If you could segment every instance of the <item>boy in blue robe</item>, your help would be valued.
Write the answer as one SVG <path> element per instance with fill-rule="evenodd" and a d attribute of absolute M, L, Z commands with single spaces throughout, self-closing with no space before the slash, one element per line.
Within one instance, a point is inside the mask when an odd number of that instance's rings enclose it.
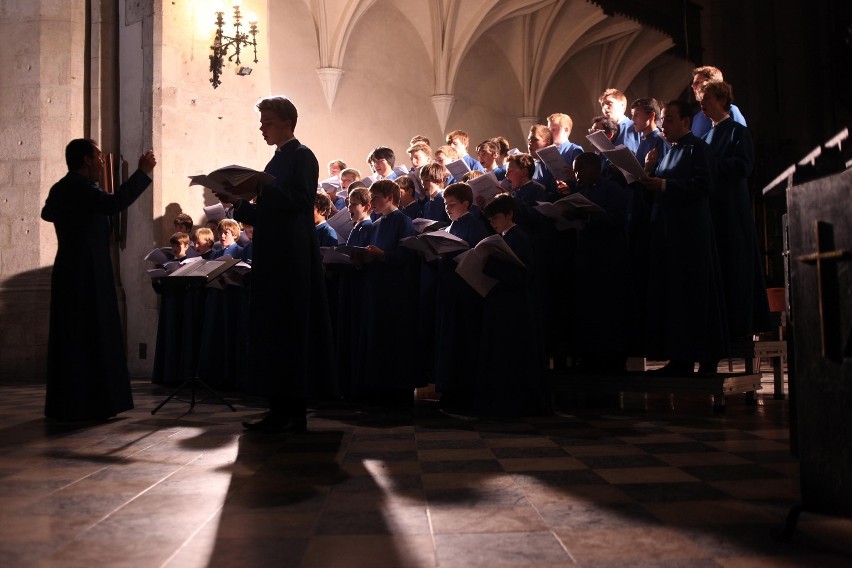
<path fill-rule="evenodd" d="M 328 217 L 331 212 L 332 204 L 325 192 L 318 191 L 314 201 L 314 219 L 315 229 L 320 247 L 334 247 L 338 245 L 338 236 L 336 232 L 327 222 Z"/>
<path fill-rule="evenodd" d="M 447 215 L 442 194 L 444 188 L 449 174 L 445 167 L 438 163 L 433 163 L 421 169 L 421 180 L 426 194 L 420 202 L 420 215 L 422 218 L 449 223 L 450 219 Z"/>
<path fill-rule="evenodd" d="M 555 113 L 547 117 L 547 126 L 552 135 L 553 144 L 557 145 L 560 153 L 564 161 L 569 165 L 573 164 L 575 158 L 584 151 L 582 147 L 570 141 L 569 137 L 573 128 L 573 120 L 569 115 L 562 113 Z"/>
<path fill-rule="evenodd" d="M 543 201 L 554 201 L 560 197 L 560 195 L 557 190 L 557 183 L 555 178 L 552 173 L 538 157 L 537 150 L 553 144 L 553 139 L 551 133 L 547 126 L 543 125 L 533 125 L 530 129 L 527 140 L 529 153 L 535 161 L 535 169 L 531 179 L 544 186 L 546 193 L 546 197 Z"/>
<path fill-rule="evenodd" d="M 482 165 L 468 153 L 469 137 L 467 132 L 460 130 L 454 130 L 446 135 L 446 143 L 454 149 L 457 153 L 459 158 L 463 160 L 471 170 L 480 171 L 484 171 Z"/>
<path fill-rule="evenodd" d="M 367 161 L 379 179 L 383 179 L 394 180 L 400 175 L 394 171 L 395 159 L 395 155 L 392 149 L 380 146 L 374 149 L 369 155 Z"/>
<path fill-rule="evenodd" d="M 498 281 L 483 299 L 481 332 L 477 357 L 476 383 L 474 397 L 474 413 L 480 416 L 500 418 L 546 414 L 550 411 L 548 390 L 544 374 L 545 362 L 540 315 L 541 309 L 535 279 L 535 255 L 530 237 L 514 223 L 517 201 L 508 196 L 500 195 L 486 205 L 483 212 L 497 234 L 501 236 L 525 266 L 521 267 L 511 262 L 492 257 L 486 260 L 484 273 Z"/>
<path fill-rule="evenodd" d="M 733 97 L 731 85 L 723 82 L 709 82 L 704 87 L 702 103 L 703 113 L 715 124 L 704 137 L 714 155 L 715 179 L 716 189 L 709 199 L 724 287 L 729 331 L 732 337 L 750 340 L 753 335 L 769 329 L 769 308 L 762 261 L 752 210 L 748 181 L 754 165 L 754 147 L 748 128 L 734 121 L 731 111 Z"/>
<path fill-rule="evenodd" d="M 713 187 L 712 156 L 709 146 L 690 132 L 692 111 L 685 101 L 672 101 L 663 110 L 662 132 L 673 147 L 652 167 L 651 177 L 641 182 L 653 195 L 649 232 L 648 310 L 646 328 L 647 349 L 645 354 L 652 359 L 670 361 L 657 373 L 665 375 L 692 375 L 695 361 L 703 364 L 712 360 L 715 372 L 715 362 L 728 354 L 728 338 L 723 291 L 709 202 Z"/>
<path fill-rule="evenodd" d="M 364 270 L 355 265 L 341 265 L 338 295 L 337 326 L 337 348 L 338 374 L 341 394 L 344 398 L 355 399 L 362 393 L 365 350 L 364 311 L 365 279 Z M 373 223 L 370 217 L 370 194 L 366 188 L 356 187 L 350 192 L 348 209 L 354 226 L 347 239 L 346 245 L 353 247 L 365 247 L 370 244 Z"/>
<path fill-rule="evenodd" d="M 724 80 L 722 72 L 719 68 L 711 66 L 702 66 L 692 70 L 693 80 L 691 86 L 693 90 L 696 100 L 699 104 L 702 102 L 704 86 L 711 82 L 723 82 Z M 692 133 L 697 137 L 701 138 L 713 127 L 713 123 L 710 118 L 706 116 L 701 108 L 693 116 L 691 128 Z M 746 119 L 736 105 L 731 104 L 728 112 L 733 121 L 747 127 Z"/>
<path fill-rule="evenodd" d="M 500 155 L 500 148 L 498 144 L 491 140 L 486 140 L 479 144 L 476 149 L 479 160 L 483 167 L 483 173 L 492 172 L 496 176 L 498 181 L 502 181 L 505 177 L 505 167 L 499 165 L 497 161 Z"/>
<path fill-rule="evenodd" d="M 441 407 L 464 411 L 472 408 L 477 360 L 472 355 L 479 343 L 480 334 L 482 298 L 454 272 L 457 265 L 454 259 L 460 253 L 451 253 L 441 258 L 439 264 L 434 325 L 435 337 L 435 389 L 442 393 Z M 446 231 L 467 242 L 470 247 L 476 246 L 487 234 L 480 220 L 470 214 L 473 198 L 472 189 L 465 182 L 449 185 L 444 193 L 447 214 L 452 221 Z"/>
<path fill-rule="evenodd" d="M 233 258 L 240 258 L 243 248 L 236 241 L 240 234 L 240 230 L 239 223 L 231 219 L 226 218 L 219 221 L 218 225 L 219 239 L 222 248 L 216 250 L 211 256 L 211 260 L 225 256 L 229 256 Z"/>
<path fill-rule="evenodd" d="M 369 187 L 371 206 L 383 216 L 374 223 L 370 241 L 364 252 L 364 267 L 366 282 L 364 298 L 364 316 L 365 360 L 362 385 L 357 385 L 370 400 L 395 406 L 411 406 L 413 399 L 413 389 L 418 386 L 407 351 L 392 342 L 388 335 L 392 330 L 395 337 L 412 338 L 416 336 L 415 322 L 399 317 L 400 313 L 415 313 L 417 297 L 412 292 L 416 287 L 415 259 L 410 250 L 399 246 L 400 239 L 417 234 L 411 220 L 398 209 L 400 194 L 399 186 L 391 180 L 380 180 Z"/>
<path fill-rule="evenodd" d="M 422 217 L 422 205 L 418 199 L 416 192 L 416 187 L 414 181 L 408 176 L 401 176 L 393 180 L 400 186 L 401 192 L 401 197 L 399 207 L 402 212 L 412 220 L 418 218 Z"/>
<path fill-rule="evenodd" d="M 617 146 L 622 144 L 635 153 L 638 148 L 640 137 L 633 127 L 633 121 L 628 118 L 625 114 L 626 111 L 627 99 L 624 93 L 618 89 L 608 88 L 602 94 L 599 98 L 602 114 L 614 122 L 618 125 L 618 131 L 612 143 Z"/>

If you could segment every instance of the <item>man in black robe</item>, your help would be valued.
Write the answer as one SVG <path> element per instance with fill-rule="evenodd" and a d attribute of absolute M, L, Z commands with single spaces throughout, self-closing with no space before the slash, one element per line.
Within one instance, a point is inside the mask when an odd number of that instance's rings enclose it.
<path fill-rule="evenodd" d="M 138 170 L 113 193 L 106 193 L 99 186 L 104 164 L 100 147 L 91 139 L 74 139 L 66 146 L 66 161 L 69 172 L 51 188 L 41 215 L 43 220 L 54 223 L 58 244 L 51 280 L 51 300 L 45 416 L 61 420 L 104 420 L 133 407 L 122 327 L 118 309 L 109 243 L 111 216 L 125 209 L 137 199 L 151 183 L 151 174 L 156 164 L 153 152 L 148 152 L 139 159 Z"/>
<path fill-rule="evenodd" d="M 314 224 L 313 207 L 318 181 L 318 162 L 312 151 L 293 137 L 298 113 L 292 102 L 283 97 L 270 97 L 259 102 L 261 131 L 267 144 L 278 148 L 264 170 L 276 179 L 259 187 L 256 202 L 238 201 L 234 209 L 234 219 L 254 226 L 250 320 L 250 365 L 247 387 L 251 392 L 268 397 L 270 410 L 260 421 L 243 423 L 247 430 L 266 433 L 297 432 L 306 430 L 306 398 L 329 393 L 334 370 L 329 367 L 329 350 L 333 343 L 322 266 Z"/>

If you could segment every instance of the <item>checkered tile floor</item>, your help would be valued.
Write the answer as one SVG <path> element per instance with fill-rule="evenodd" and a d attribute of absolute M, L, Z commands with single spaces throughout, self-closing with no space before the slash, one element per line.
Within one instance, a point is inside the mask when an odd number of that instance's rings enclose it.
<path fill-rule="evenodd" d="M 137 409 L 101 425 L 48 424 L 41 416 L 43 386 L 0 385 L 0 566 L 167 566 L 171 567 L 298 566 L 485 566 L 852 566 L 852 521 L 804 514 L 791 543 L 772 538 L 798 497 L 798 464 L 789 452 L 788 403 L 761 394 L 758 406 L 746 406 L 743 397 L 731 397 L 725 415 L 713 414 L 710 399 L 624 395 L 619 406 L 560 406 L 559 415 L 506 422 L 461 420 L 440 414 L 428 393 L 422 393 L 413 411 L 368 413 L 350 405 L 325 405 L 312 412 L 308 434 L 272 436 L 242 433 L 239 422 L 261 411 L 257 400 L 231 398 L 238 412 L 206 402 L 187 415 L 185 402 L 171 402 L 153 417 L 150 411 L 167 391 L 138 380 L 133 386 Z"/>

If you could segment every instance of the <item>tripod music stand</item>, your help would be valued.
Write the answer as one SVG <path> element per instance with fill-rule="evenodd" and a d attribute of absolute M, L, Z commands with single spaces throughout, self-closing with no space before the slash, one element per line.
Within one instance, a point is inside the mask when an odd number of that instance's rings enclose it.
<path fill-rule="evenodd" d="M 187 291 L 191 288 L 205 286 L 216 279 L 237 264 L 239 260 L 228 257 L 209 261 L 199 260 L 184 266 L 168 275 L 158 279 L 158 284 L 165 288 Z M 196 394 L 198 387 L 203 388 L 234 412 L 237 410 L 212 388 L 199 378 L 198 370 L 200 362 L 200 342 L 193 345 L 191 376 L 184 380 L 179 387 L 171 393 L 151 411 L 152 416 L 167 403 L 178 395 L 185 387 L 189 386 L 191 395 L 189 402 L 191 412 L 196 404 Z M 195 328 L 200 330 L 204 314 L 204 310 L 197 310 L 193 315 Z"/>

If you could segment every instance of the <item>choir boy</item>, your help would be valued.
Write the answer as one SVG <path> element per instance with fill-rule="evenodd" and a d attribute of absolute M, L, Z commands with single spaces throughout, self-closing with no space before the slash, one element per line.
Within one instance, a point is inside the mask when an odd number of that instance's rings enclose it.
<path fill-rule="evenodd" d="M 439 262 L 434 328 L 435 334 L 435 378 L 436 388 L 441 394 L 441 408 L 467 411 L 472 408 L 476 374 L 478 362 L 475 356 L 481 333 L 482 297 L 462 280 L 455 271 L 457 265 L 454 259 L 457 253 L 444 256 Z M 452 222 L 446 230 L 451 234 L 462 239 L 473 247 L 486 236 L 486 231 L 480 220 L 469 213 L 474 199 L 471 188 L 464 182 L 449 185 L 444 193 L 447 214 Z"/>
<path fill-rule="evenodd" d="M 491 141 L 497 144 L 499 148 L 499 154 L 496 161 L 498 166 L 505 168 L 509 150 L 512 148 L 509 142 L 504 136 L 498 136 L 491 139 Z"/>
<path fill-rule="evenodd" d="M 569 140 L 570 135 L 573 128 L 573 120 L 569 115 L 562 113 L 555 113 L 547 117 L 547 126 L 552 135 L 553 144 L 557 145 L 560 153 L 567 164 L 573 164 L 574 159 L 583 152 L 583 148 Z"/>
<path fill-rule="evenodd" d="M 243 249 L 236 241 L 240 235 L 240 227 L 238 222 L 231 219 L 221 219 L 218 224 L 219 240 L 221 248 L 215 251 L 211 257 L 213 259 L 225 256 L 229 256 L 233 258 L 239 258 L 242 253 Z"/>
<path fill-rule="evenodd" d="M 654 148 L 658 156 L 662 156 L 670 145 L 662 136 L 657 125 L 660 114 L 660 105 L 656 99 L 648 97 L 635 100 L 631 105 L 631 115 L 635 132 L 639 134 L 641 139 L 635 154 L 639 163 L 644 166 L 647 154 Z"/>
<path fill-rule="evenodd" d="M 184 232 L 177 232 L 171 236 L 169 241 L 175 261 L 181 261 L 185 259 L 190 247 L 190 239 L 188 234 Z"/>
<path fill-rule="evenodd" d="M 215 241 L 215 237 L 213 231 L 205 226 L 196 230 L 195 235 L 195 248 L 197 255 L 206 260 L 210 258 L 214 252 L 213 246 Z"/>
<path fill-rule="evenodd" d="M 527 140 L 529 154 L 533 157 L 535 170 L 532 179 L 544 186 L 548 195 L 547 200 L 554 201 L 560 197 L 557 191 L 557 182 L 553 174 L 541 160 L 538 156 L 537 151 L 554 143 L 551 132 L 546 125 L 533 125 L 530 129 Z"/>
<path fill-rule="evenodd" d="M 346 169 L 346 163 L 340 160 L 334 160 L 328 163 L 328 167 L 329 177 L 339 177 L 342 171 Z"/>
<path fill-rule="evenodd" d="M 517 201 L 506 195 L 499 195 L 485 206 L 483 213 L 497 233 L 501 236 L 525 266 L 521 267 L 513 263 L 493 257 L 486 262 L 485 273 L 499 281 L 483 300 L 481 333 L 477 358 L 476 386 L 474 396 L 474 411 L 478 416 L 495 417 L 525 416 L 546 413 L 549 408 L 544 372 L 544 358 L 539 320 L 536 316 L 541 310 L 537 300 L 533 247 L 529 236 L 514 223 Z"/>
<path fill-rule="evenodd" d="M 314 202 L 314 219 L 315 229 L 320 247 L 333 247 L 338 245 L 338 236 L 334 229 L 326 222 L 332 210 L 332 204 L 325 192 L 318 191 L 316 194 Z"/>
<path fill-rule="evenodd" d="M 422 143 L 417 143 L 410 146 L 407 151 L 410 157 L 411 165 L 410 173 L 418 172 L 420 168 L 432 162 L 432 149 L 428 144 Z"/>
<path fill-rule="evenodd" d="M 378 147 L 372 151 L 368 157 L 368 162 L 379 179 L 385 179 L 392 180 L 399 176 L 394 170 L 395 158 L 393 150 L 386 147 Z"/>
<path fill-rule="evenodd" d="M 617 123 L 619 129 L 613 142 L 617 146 L 623 144 L 635 153 L 638 148 L 640 140 L 638 135 L 633 128 L 632 121 L 625 115 L 627 102 L 627 98 L 623 92 L 617 89 L 611 88 L 607 88 L 598 99 L 601 106 L 601 110 L 603 115 Z"/>
<path fill-rule="evenodd" d="M 400 187 L 401 191 L 401 197 L 399 207 L 405 215 L 413 220 L 422 216 L 422 205 L 417 197 L 415 184 L 411 177 L 407 176 L 401 176 L 394 180 Z"/>
<path fill-rule="evenodd" d="M 454 130 L 446 135 L 446 143 L 454 148 L 460 159 L 464 160 L 470 169 L 482 171 L 482 165 L 468 153 L 469 137 L 466 131 L 458 130 Z"/>
<path fill-rule="evenodd" d="M 697 102 L 700 104 L 703 99 L 703 89 L 706 84 L 710 82 L 720 82 L 724 81 L 722 72 L 719 68 L 711 66 L 704 66 L 693 69 L 692 73 L 693 79 L 691 86 Z M 699 109 L 694 115 L 691 130 L 699 138 L 704 136 L 713 126 L 712 122 L 703 111 L 703 109 Z M 747 127 L 746 119 L 736 105 L 731 104 L 730 115 L 733 121 Z"/>
<path fill-rule="evenodd" d="M 500 146 L 495 142 L 491 140 L 487 140 L 480 143 L 476 148 L 478 158 L 483 167 L 484 172 L 493 172 L 500 182 L 505 178 L 505 166 L 498 165 L 498 160 L 500 157 Z"/>
<path fill-rule="evenodd" d="M 369 187 L 371 206 L 383 216 L 374 223 L 370 241 L 364 253 L 366 262 L 364 266 L 366 282 L 364 298 L 364 373 L 361 384 L 353 386 L 372 400 L 394 406 L 411 406 L 413 398 L 413 389 L 421 384 L 414 376 L 410 352 L 399 345 L 394 338 L 415 338 L 415 323 L 405 315 L 416 313 L 416 274 L 413 270 L 415 260 L 409 250 L 399 246 L 399 240 L 416 234 L 412 221 L 399 210 L 400 187 L 389 180 L 380 180 Z"/>
<path fill-rule="evenodd" d="M 672 101 L 662 111 L 662 131 L 672 148 L 650 168 L 650 177 L 642 182 L 653 195 L 649 241 L 648 321 L 646 327 L 647 357 L 670 362 L 657 372 L 664 375 L 692 375 L 695 361 L 702 363 L 711 362 L 715 373 L 715 362 L 726 355 L 728 339 L 723 290 L 710 210 L 709 197 L 713 189 L 712 152 L 706 143 L 693 135 L 690 130 L 692 113 L 689 104 L 684 101 Z"/>
<path fill-rule="evenodd" d="M 445 209 L 445 205 L 442 194 L 450 175 L 447 169 L 439 163 L 435 162 L 421 168 L 420 175 L 425 194 L 423 198 L 420 202 L 420 216 L 423 218 L 445 222 L 449 222 Z"/>

